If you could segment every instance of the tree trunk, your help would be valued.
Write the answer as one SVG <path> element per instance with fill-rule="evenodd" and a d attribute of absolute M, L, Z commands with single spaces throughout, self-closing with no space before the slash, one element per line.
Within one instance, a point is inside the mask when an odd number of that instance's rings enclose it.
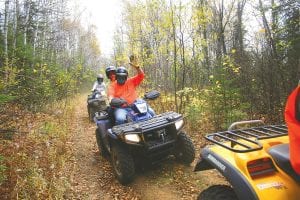
<path fill-rule="evenodd" d="M 259 0 L 259 7 L 262 17 L 263 24 L 265 29 L 265 34 L 270 46 L 272 51 L 271 50 L 271 54 L 273 58 L 277 58 L 277 54 L 276 47 L 274 40 L 272 36 L 271 30 L 268 24 L 268 23 L 265 13 L 262 2 L 263 1 Z"/>
<path fill-rule="evenodd" d="M 4 22 L 4 52 L 5 66 L 8 66 L 8 20 L 9 4 L 9 0 L 6 0 L 5 3 L 5 9 L 4 13 L 5 11 Z"/>
<path fill-rule="evenodd" d="M 223 55 L 226 55 L 227 53 L 225 41 L 225 26 L 227 25 L 223 25 L 224 21 L 223 23 L 224 19 L 223 20 L 224 16 L 224 0 L 221 1 L 221 6 L 219 16 L 219 35 L 220 45 L 222 48 Z"/>
<path fill-rule="evenodd" d="M 211 75 L 210 64 L 209 56 L 208 45 L 209 45 L 207 39 L 208 41 L 207 34 L 207 29 L 206 25 L 204 26 L 203 27 L 203 28 L 202 32 L 203 38 L 205 42 L 205 44 L 203 48 L 204 56 L 204 65 L 207 72 L 206 79 L 207 84 L 209 81 L 209 76 Z"/>
<path fill-rule="evenodd" d="M 173 41 L 174 49 L 173 64 L 174 62 L 174 96 L 175 102 L 176 112 L 178 112 L 177 93 L 177 53 L 176 36 L 176 29 L 174 19 L 174 12 L 173 8 L 172 1 L 170 0 L 171 13 L 172 24 Z"/>
<path fill-rule="evenodd" d="M 237 49 L 240 56 L 243 56 L 244 52 L 243 37 L 244 37 L 243 32 L 242 25 L 243 27 L 243 19 L 242 21 L 243 12 L 246 1 L 247 0 L 239 0 L 237 3 L 237 21 L 235 33 L 235 41 L 236 49 Z"/>
<path fill-rule="evenodd" d="M 17 40 L 18 34 L 18 25 L 19 9 L 19 1 L 17 0 L 15 0 L 15 12 L 14 16 L 13 31 L 14 31 L 13 38 L 13 50 L 12 48 L 13 56 L 14 56 L 16 49 Z"/>
<path fill-rule="evenodd" d="M 27 32 L 28 28 L 29 16 L 31 5 L 31 3 L 27 1 L 24 4 L 25 16 L 24 27 L 23 40 L 23 44 L 26 50 L 27 40 Z M 35 32 L 34 35 L 37 31 L 37 30 L 33 31 Z"/>

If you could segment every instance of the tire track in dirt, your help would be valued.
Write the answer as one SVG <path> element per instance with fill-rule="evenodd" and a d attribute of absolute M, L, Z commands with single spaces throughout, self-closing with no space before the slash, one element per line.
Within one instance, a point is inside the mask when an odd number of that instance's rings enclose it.
<path fill-rule="evenodd" d="M 175 158 L 171 158 L 161 164 L 150 169 L 137 169 L 135 180 L 131 184 L 124 186 L 119 183 L 114 176 L 111 165 L 109 160 L 102 157 L 99 152 L 96 142 L 95 135 L 96 125 L 89 122 L 86 105 L 86 96 L 82 95 L 77 101 L 74 119 L 72 127 L 73 133 L 71 140 L 73 155 L 73 172 L 71 178 L 71 194 L 67 195 L 69 199 L 99 199 L 104 200 L 117 199 L 144 200 L 161 199 L 165 200 L 188 199 L 195 199 L 199 191 L 199 180 L 207 178 L 206 175 L 200 175 L 193 172 L 194 163 L 190 166 L 184 166 L 175 162 Z"/>
<path fill-rule="evenodd" d="M 97 155 L 97 150 L 95 147 L 95 141 L 93 133 L 94 133 L 95 127 L 90 124 L 87 117 L 87 112 L 85 104 L 86 100 L 83 96 L 78 99 L 77 107 L 76 105 L 71 131 L 72 129 L 72 136 L 71 140 L 73 155 L 73 172 L 71 178 L 72 192 L 71 199 L 103 199 L 105 195 L 98 180 L 101 173 L 99 166 L 100 162 Z"/>

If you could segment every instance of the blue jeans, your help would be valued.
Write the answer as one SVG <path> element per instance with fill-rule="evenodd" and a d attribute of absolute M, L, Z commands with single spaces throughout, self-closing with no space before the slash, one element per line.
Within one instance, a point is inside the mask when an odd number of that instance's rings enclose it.
<path fill-rule="evenodd" d="M 130 108 L 116 108 L 114 114 L 115 118 L 116 122 L 115 120 L 116 125 L 119 125 L 125 123 L 126 117 L 127 117 L 127 113 L 133 109 Z M 148 107 L 148 111 L 151 116 L 153 117 L 155 114 L 154 110 L 152 108 Z"/>
<path fill-rule="evenodd" d="M 126 119 L 127 113 L 132 109 L 130 108 L 116 108 L 114 113 L 115 117 L 116 122 L 115 120 L 116 125 L 119 125 L 124 123 Z"/>

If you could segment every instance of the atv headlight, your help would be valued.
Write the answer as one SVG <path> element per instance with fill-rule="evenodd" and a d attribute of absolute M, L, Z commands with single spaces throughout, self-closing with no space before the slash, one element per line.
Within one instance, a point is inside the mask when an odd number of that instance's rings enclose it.
<path fill-rule="evenodd" d="M 125 140 L 128 142 L 132 142 L 136 143 L 140 142 L 140 138 L 138 134 L 128 134 L 126 135 L 125 136 Z"/>
<path fill-rule="evenodd" d="M 183 119 L 176 121 L 175 124 L 176 129 L 179 130 L 181 128 L 182 128 L 184 121 L 183 123 Z"/>

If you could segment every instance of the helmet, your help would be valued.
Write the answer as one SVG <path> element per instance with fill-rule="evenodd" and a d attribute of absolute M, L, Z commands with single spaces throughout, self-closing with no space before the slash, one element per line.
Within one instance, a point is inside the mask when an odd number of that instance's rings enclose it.
<path fill-rule="evenodd" d="M 102 74 L 98 74 L 97 77 L 97 81 L 100 83 L 102 83 L 104 79 L 103 75 Z"/>
<path fill-rule="evenodd" d="M 118 84 L 123 85 L 126 81 L 128 76 L 128 72 L 126 68 L 122 66 L 120 67 L 118 67 L 116 71 L 116 79 Z"/>
<path fill-rule="evenodd" d="M 116 67 L 114 66 L 110 66 L 106 67 L 106 68 L 105 72 L 108 79 L 110 79 L 109 75 L 111 71 L 112 72 L 115 73 L 116 71 Z"/>

